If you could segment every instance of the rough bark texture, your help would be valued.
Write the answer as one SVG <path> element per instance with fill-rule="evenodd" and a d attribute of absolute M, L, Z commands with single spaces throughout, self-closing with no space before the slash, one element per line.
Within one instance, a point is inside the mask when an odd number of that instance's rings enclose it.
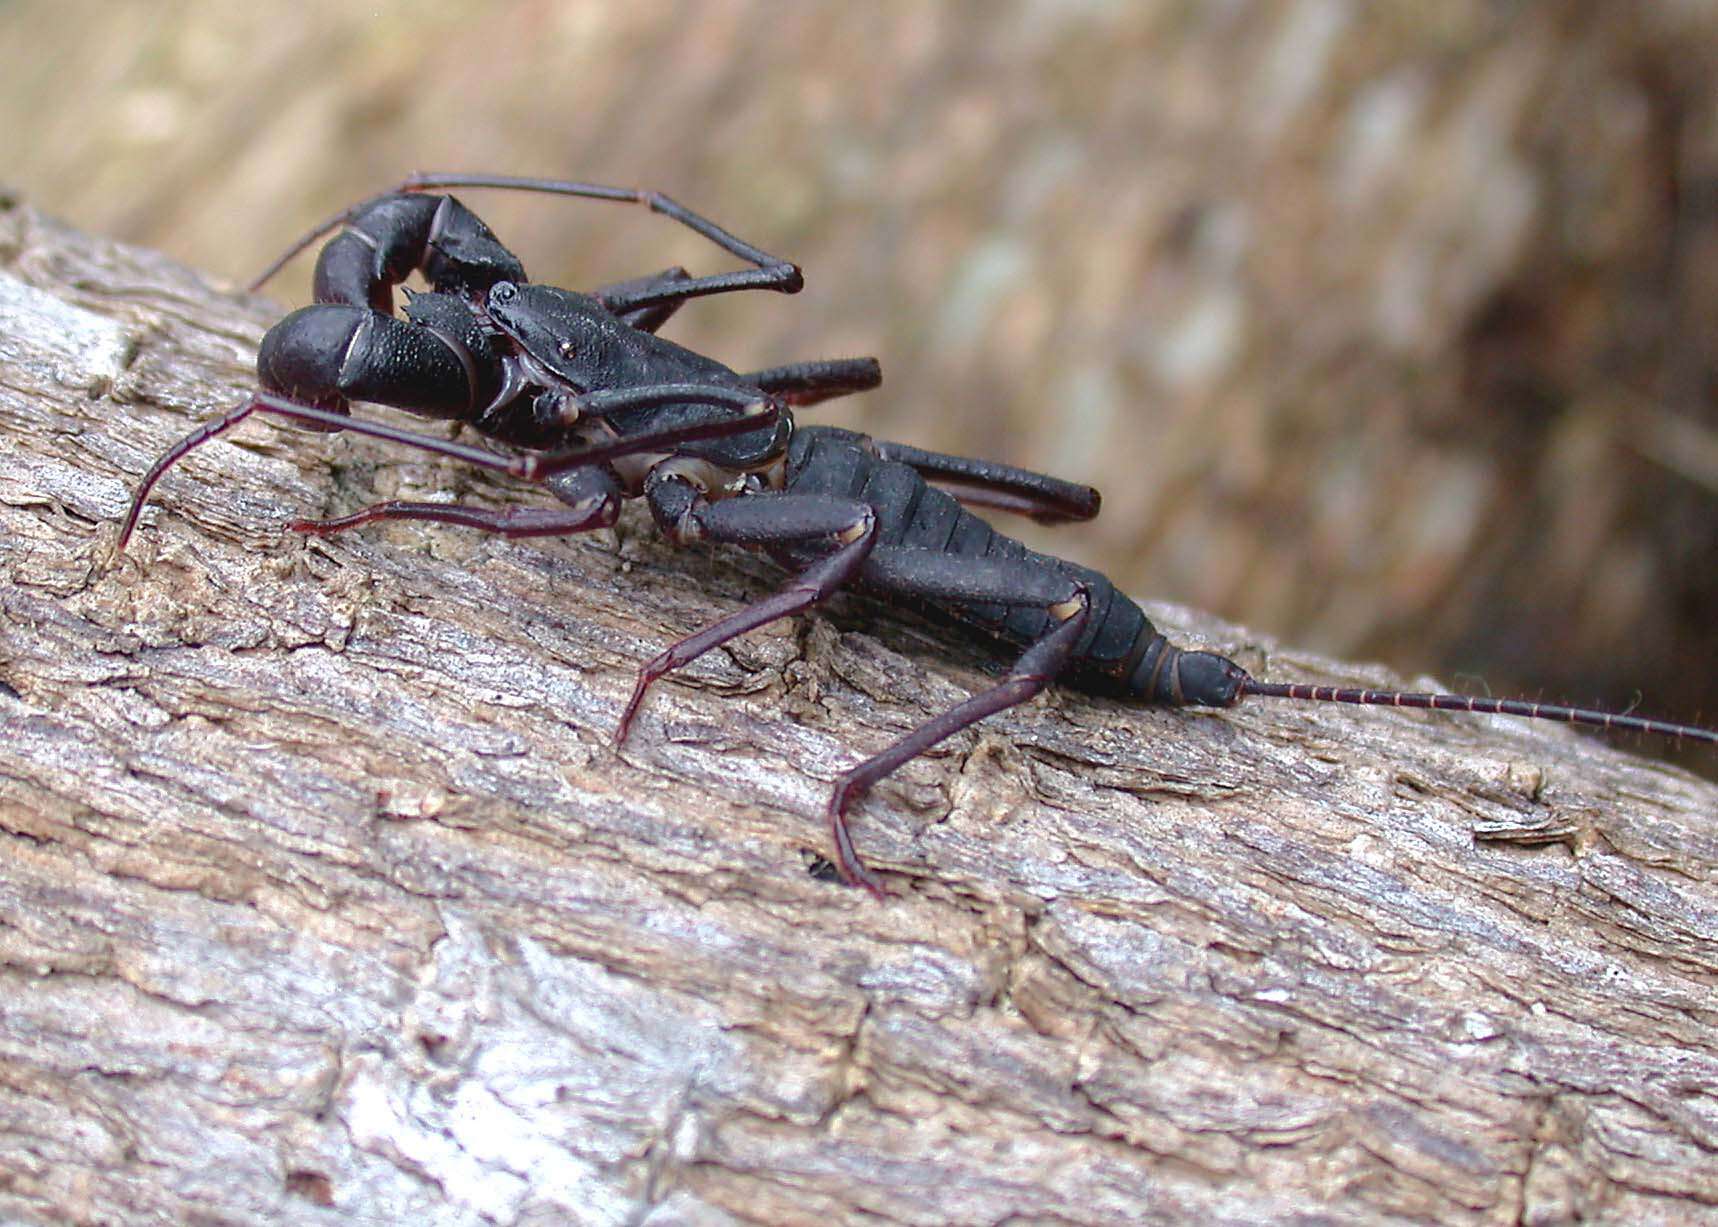
<path fill-rule="evenodd" d="M 749 637 L 660 687 L 622 753 L 607 738 L 638 662 L 676 635 L 766 590 L 774 572 L 748 555 L 669 552 L 631 515 L 620 533 L 526 544 L 413 525 L 306 543 L 283 532 L 284 519 L 405 491 L 491 503 L 535 497 L 446 463 L 259 423 L 202 450 L 165 482 L 128 556 L 110 557 L 128 491 L 153 454 L 247 389 L 254 345 L 279 308 L 222 294 L 163 258 L 85 238 L 16 206 L 0 214 L 0 716 L 0 1217 L 23 1222 L 1106 1222 L 1718 1222 L 1718 789 L 1558 730 L 1491 720 L 1256 704 L 1221 715 L 1159 712 L 1057 692 L 908 767 L 861 808 L 857 838 L 893 891 L 884 905 L 826 880 L 821 804 L 837 770 L 983 683 L 980 652 L 860 601 Z M 1274 677 L 1384 678 L 1266 648 L 1237 629 L 1158 609 L 1162 621 Z"/>

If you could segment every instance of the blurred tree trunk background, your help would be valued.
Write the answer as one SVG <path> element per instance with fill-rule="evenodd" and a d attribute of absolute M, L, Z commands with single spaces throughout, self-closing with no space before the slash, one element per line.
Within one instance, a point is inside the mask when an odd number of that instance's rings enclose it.
<path fill-rule="evenodd" d="M 1373 656 L 1469 685 L 1645 707 L 1685 719 L 1718 714 L 1718 434 L 1711 329 L 1718 286 L 1718 12 L 1694 2 L 1357 3 L 1350 0 L 811 4 L 404 3 L 237 6 L 188 1 L 131 6 L 66 3 L 0 5 L 0 177 L 33 203 L 92 230 L 159 247 L 214 273 L 244 279 L 314 219 L 419 167 L 551 174 L 660 187 L 808 271 L 805 294 L 693 305 L 671 333 L 738 366 L 864 352 L 883 358 L 886 388 L 829 416 L 879 435 L 1046 468 L 1105 490 L 1102 520 L 1055 542 L 1139 595 L 1192 603 L 1334 654 Z M 724 257 L 671 225 L 633 210 L 470 194 L 539 280 L 581 287 L 678 263 L 709 271 Z M 307 266 L 275 287 L 284 301 L 304 300 Z"/>

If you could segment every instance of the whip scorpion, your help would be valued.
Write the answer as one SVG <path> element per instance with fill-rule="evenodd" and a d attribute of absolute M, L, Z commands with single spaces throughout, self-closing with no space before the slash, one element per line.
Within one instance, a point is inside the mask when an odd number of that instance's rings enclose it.
<path fill-rule="evenodd" d="M 974 722 L 1027 701 L 1052 682 L 1155 704 L 1223 708 L 1251 696 L 1514 715 L 1718 743 L 1718 731 L 1629 715 L 1500 698 L 1339 688 L 1257 680 L 1228 658 L 1170 644 L 1134 602 L 1096 571 L 1034 551 L 994 529 L 968 507 L 1016 512 L 1050 524 L 1089 520 L 1100 510 L 1097 490 L 1001 463 L 932 452 L 833 427 L 796 425 L 792 409 L 876 387 L 882 378 L 875 358 L 815 360 L 742 373 L 656 335 L 680 306 L 694 298 L 751 290 L 798 293 L 801 271 L 660 194 L 595 184 L 482 175 L 420 175 L 334 215 L 302 238 L 252 284 L 255 290 L 299 252 L 333 230 L 314 267 L 314 304 L 289 313 L 263 337 L 257 360 L 258 392 L 166 450 L 142 479 L 118 541 L 123 549 L 158 478 L 188 452 L 258 412 L 327 431 L 352 430 L 546 486 L 557 506 L 498 510 L 437 502 L 385 501 L 334 519 L 292 520 L 292 531 L 323 535 L 390 518 L 436 521 L 514 537 L 572 534 L 614 525 L 623 500 L 643 496 L 660 531 L 675 544 L 709 541 L 763 549 L 793 575 L 780 590 L 678 641 L 643 666 L 615 729 L 620 743 L 653 682 L 745 632 L 812 607 L 846 586 L 942 613 L 1020 651 L 1002 680 L 922 725 L 838 777 L 826 805 L 837 869 L 847 882 L 883 891 L 854 848 L 846 817 L 855 800 L 901 765 Z M 700 277 L 676 267 L 583 293 L 529 282 L 521 262 L 447 188 L 500 188 L 640 204 L 693 230 L 749 267 Z M 509 449 L 506 454 L 350 415 L 352 401 L 386 404 L 426 418 L 457 421 Z M 394 290 L 415 272 L 429 285 L 394 314 Z"/>

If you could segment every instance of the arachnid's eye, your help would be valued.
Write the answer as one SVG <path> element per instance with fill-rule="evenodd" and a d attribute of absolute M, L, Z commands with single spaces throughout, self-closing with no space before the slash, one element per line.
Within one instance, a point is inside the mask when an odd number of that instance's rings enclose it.
<path fill-rule="evenodd" d="M 490 302 L 503 305 L 513 300 L 518 295 L 518 288 L 513 282 L 501 281 L 492 286 L 489 293 Z"/>
<path fill-rule="evenodd" d="M 557 349 L 560 355 L 565 358 L 569 358 L 574 355 L 576 347 L 571 339 L 564 339 L 557 345 Z"/>

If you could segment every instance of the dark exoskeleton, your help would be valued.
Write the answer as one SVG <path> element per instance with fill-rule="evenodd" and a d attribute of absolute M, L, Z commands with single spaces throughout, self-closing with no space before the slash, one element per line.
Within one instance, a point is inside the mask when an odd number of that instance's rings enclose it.
<path fill-rule="evenodd" d="M 264 336 L 256 365 L 261 391 L 168 449 L 143 478 L 118 542 L 122 549 L 156 480 L 185 453 L 258 411 L 322 430 L 348 430 L 389 439 L 545 485 L 562 506 L 500 510 L 428 502 L 386 501 L 336 519 L 291 521 L 299 533 L 332 533 L 381 519 L 435 520 L 515 537 L 568 534 L 614 525 L 624 498 L 644 497 L 660 530 L 675 543 L 708 541 L 762 548 L 795 574 L 783 589 L 678 642 L 642 667 L 615 734 L 623 740 L 651 682 L 745 632 L 812 607 L 846 585 L 938 610 L 1022 650 L 1003 680 L 923 725 L 838 778 L 827 806 L 837 868 L 846 881 L 882 891 L 855 851 L 844 818 L 853 801 L 884 776 L 958 730 L 1029 699 L 1053 681 L 1160 705 L 1226 707 L 1249 695 L 1515 714 L 1718 742 L 1714 730 L 1516 700 L 1261 683 L 1225 657 L 1169 644 L 1136 604 L 1095 571 L 1036 552 L 996 531 L 962 504 L 1019 512 L 1049 523 L 1089 520 L 1100 507 L 1097 491 L 1026 470 L 889 443 L 837 428 L 795 425 L 790 408 L 876 387 L 881 375 L 873 358 L 805 362 L 742 374 L 655 334 L 688 299 L 743 290 L 799 291 L 801 272 L 663 196 L 603 185 L 485 176 L 419 176 L 328 219 L 260 276 L 258 286 L 307 245 L 338 226 L 316 262 L 313 305 L 291 312 Z M 692 229 L 753 267 L 697 278 L 678 267 L 583 294 L 527 281 L 524 268 L 475 214 L 441 188 L 500 187 L 644 204 Z M 511 456 L 350 416 L 351 401 L 380 402 L 426 417 L 459 421 L 516 450 Z M 430 285 L 394 314 L 394 289 L 416 272 Z"/>

